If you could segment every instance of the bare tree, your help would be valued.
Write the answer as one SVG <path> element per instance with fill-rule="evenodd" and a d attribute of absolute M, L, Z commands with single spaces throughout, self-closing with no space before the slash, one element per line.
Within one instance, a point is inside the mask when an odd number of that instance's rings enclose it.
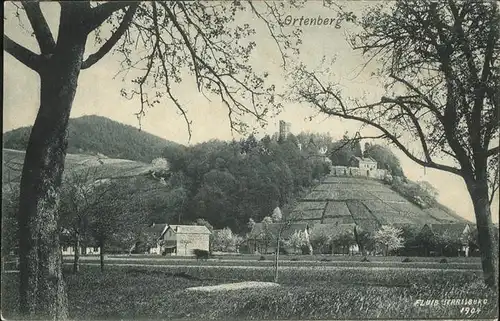
<path fill-rule="evenodd" d="M 292 225 L 297 222 L 300 218 L 299 212 L 294 212 L 290 211 L 297 205 L 293 202 L 294 203 L 287 204 L 283 211 L 282 217 L 279 221 L 271 222 L 263 222 L 266 233 L 270 235 L 276 246 L 274 260 L 274 282 L 278 282 L 279 276 L 279 261 L 280 249 L 282 245 L 284 240 L 283 235 L 292 228 Z M 306 242 L 310 250 L 312 255 L 312 248 L 308 238 Z M 275 228 L 269 228 L 271 223 Z"/>
<path fill-rule="evenodd" d="M 145 192 L 143 190 L 131 188 L 131 183 L 117 179 L 106 182 L 97 186 L 94 192 L 94 197 L 98 197 L 98 201 L 88 208 L 89 222 L 89 228 L 90 232 L 100 247 L 100 263 L 101 271 L 104 271 L 104 261 L 106 248 L 111 240 L 117 240 L 122 244 L 134 238 L 130 234 L 135 234 L 135 238 L 138 239 L 141 231 L 137 227 L 146 222 L 146 218 L 142 203 L 138 198 L 133 198 L 129 195 Z"/>
<path fill-rule="evenodd" d="M 247 38 L 254 33 L 250 25 L 236 22 L 238 13 L 247 9 L 264 21 L 284 60 L 288 49 L 296 44 L 297 34 L 292 32 L 289 36 L 282 33 L 279 23 L 284 7 L 284 3 L 264 3 L 257 5 L 237 1 L 220 3 L 167 1 L 149 2 L 124 1 L 94 2 L 87 1 L 59 2 L 60 12 L 57 38 L 55 38 L 38 0 L 19 3 L 9 2 L 16 14 L 25 13 L 39 47 L 39 54 L 28 49 L 4 34 L 4 50 L 40 77 L 40 107 L 29 139 L 22 173 L 19 216 L 20 282 L 20 310 L 23 315 L 61 319 L 67 318 L 67 298 L 62 274 L 57 230 L 59 194 L 67 147 L 66 131 L 80 72 L 93 66 L 114 49 L 123 56 L 122 67 L 124 73 L 131 71 L 135 88 L 121 93 L 128 98 L 139 96 L 140 109 L 137 115 L 139 119 L 145 114 L 147 107 L 157 104 L 164 98 L 174 103 L 190 129 L 187 111 L 173 93 L 172 84 L 182 81 L 184 74 L 194 75 L 199 91 L 218 96 L 227 108 L 232 129 L 238 130 L 246 128 L 241 116 L 251 114 L 262 124 L 269 112 L 281 107 L 275 97 L 275 86 L 266 84 L 267 73 L 258 74 L 247 64 L 255 43 Z M 87 41 L 94 36 L 99 49 L 89 55 L 85 52 Z M 106 39 L 101 37 L 102 32 L 110 31 L 111 35 Z"/>
<path fill-rule="evenodd" d="M 179 241 L 180 244 L 184 245 L 184 255 L 187 256 L 188 254 L 187 248 L 189 244 L 193 243 L 192 242 L 191 240 L 184 238 Z"/>
<path fill-rule="evenodd" d="M 82 236 L 88 232 L 89 214 L 94 208 L 99 206 L 108 192 L 110 191 L 111 185 L 107 184 L 107 180 L 98 179 L 98 172 L 97 167 L 88 167 L 81 170 L 74 171 L 69 174 L 62 185 L 61 202 L 59 213 L 60 224 L 62 228 L 70 232 L 69 235 L 74 241 L 74 252 L 73 273 L 79 273 L 79 261 Z M 100 185 L 106 186 L 108 188 L 99 188 Z"/>
<path fill-rule="evenodd" d="M 359 23 L 362 32 L 350 38 L 354 49 L 362 51 L 368 58 L 379 62 L 378 76 L 385 84 L 386 93 L 378 101 L 370 102 L 359 99 L 345 100 L 337 86 L 327 81 L 317 72 L 313 72 L 302 66 L 297 68 L 293 89 L 299 99 L 316 107 L 321 113 L 360 122 L 364 126 L 375 128 L 414 162 L 423 166 L 448 172 L 461 176 L 464 180 L 473 203 L 479 236 L 484 276 L 487 286 L 498 287 L 498 244 L 494 241 L 489 197 L 495 190 L 489 190 L 488 175 L 494 168 L 488 165 L 489 160 L 498 156 L 500 66 L 498 56 L 500 52 L 499 32 L 500 16 L 497 3 L 493 1 L 459 1 L 451 0 L 440 2 L 428 0 L 411 1 L 401 0 L 374 7 Z"/>

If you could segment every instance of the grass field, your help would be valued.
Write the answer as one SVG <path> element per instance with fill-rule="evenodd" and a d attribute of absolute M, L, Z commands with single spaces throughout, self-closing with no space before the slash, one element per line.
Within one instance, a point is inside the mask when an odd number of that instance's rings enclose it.
<path fill-rule="evenodd" d="M 440 263 L 438 257 L 431 261 L 422 261 L 421 258 L 410 258 L 411 262 L 402 262 L 403 257 L 395 257 L 399 260 L 383 260 L 382 257 L 371 257 L 369 262 L 361 262 L 361 257 L 345 256 L 325 256 L 319 259 L 314 259 L 314 256 L 290 256 L 281 256 L 280 261 L 280 266 L 287 268 L 291 268 L 295 267 L 300 268 L 310 267 L 319 268 L 334 268 L 338 267 L 363 268 L 371 269 L 378 268 L 426 269 L 452 270 L 459 269 L 481 271 L 481 266 L 478 258 L 468 258 L 464 260 L 460 258 L 448 258 L 448 263 Z M 180 265 L 184 266 L 221 267 L 237 266 L 241 268 L 256 267 L 254 268 L 274 267 L 274 257 L 270 255 L 264 256 L 264 260 L 257 256 L 226 257 L 222 256 L 205 260 L 198 261 L 192 257 L 175 257 L 152 255 L 134 255 L 132 256 L 108 256 L 105 260 L 106 264 L 156 265 L 164 265 L 171 266 Z M 99 257 L 96 256 L 81 257 L 82 262 L 91 262 L 98 263 Z M 73 257 L 67 256 L 64 261 L 69 264 L 73 261 Z"/>
<path fill-rule="evenodd" d="M 315 254 L 313 255 L 280 255 L 280 261 L 289 261 L 295 258 L 305 262 L 310 261 L 315 261 L 320 262 L 325 259 L 332 261 L 330 262 L 341 261 L 350 261 L 357 262 L 361 261 L 362 256 L 358 255 L 341 255 Z M 165 260 L 172 260 L 187 259 L 195 261 L 195 259 L 191 256 L 162 256 L 154 254 L 133 254 L 129 256 L 126 254 L 111 254 L 106 256 L 111 259 L 116 258 L 123 258 L 138 259 L 149 258 Z M 257 261 L 260 259 L 261 255 L 248 254 L 223 254 L 221 255 L 213 255 L 211 259 L 216 260 L 220 259 L 225 260 L 234 260 Z M 372 262 L 400 262 L 406 257 L 396 256 L 366 256 Z M 480 264 L 480 257 L 447 257 L 448 262 L 453 263 L 463 263 Z M 438 263 L 443 257 L 410 257 L 411 260 L 415 262 L 431 262 Z M 274 254 L 264 254 L 265 261 L 274 259 Z M 87 256 L 83 256 L 80 258 L 87 258 L 95 259 L 95 257 Z M 71 259 L 71 256 L 67 256 L 66 259 Z"/>
<path fill-rule="evenodd" d="M 190 319 L 205 320 L 242 318 L 247 319 L 359 319 L 448 318 L 492 318 L 497 315 L 496 295 L 483 286 L 481 272 L 468 270 L 452 271 L 444 269 L 431 271 L 417 268 L 395 268 L 390 272 L 374 269 L 354 269 L 347 267 L 329 268 L 318 266 L 300 269 L 286 268 L 280 270 L 280 287 L 258 289 L 203 293 L 183 291 L 188 287 L 219 284 L 241 281 L 273 281 L 273 268 L 259 269 L 250 267 L 243 269 L 227 266 L 223 268 L 200 266 L 163 266 L 137 267 L 108 265 L 102 274 L 97 266 L 82 265 L 80 274 L 75 275 L 70 272 L 70 266 L 65 267 L 65 276 L 69 297 L 71 318 L 80 320 L 105 319 Z M 6 318 L 15 317 L 16 301 L 17 275 L 11 273 L 2 276 L 2 310 Z M 415 300 L 486 299 L 486 304 L 465 305 L 415 306 Z M 464 314 L 464 307 L 480 309 L 472 316 Z M 359 265 L 353 262 L 351 268 Z"/>

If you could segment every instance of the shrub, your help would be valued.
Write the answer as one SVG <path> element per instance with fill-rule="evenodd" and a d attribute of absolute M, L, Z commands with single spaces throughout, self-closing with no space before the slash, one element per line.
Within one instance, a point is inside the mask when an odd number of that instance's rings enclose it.
<path fill-rule="evenodd" d="M 299 261 L 299 258 L 295 257 L 294 257 L 289 260 L 291 261 Z"/>
<path fill-rule="evenodd" d="M 265 256 L 261 255 L 259 259 L 259 261 L 264 261 L 266 259 Z"/>
<path fill-rule="evenodd" d="M 363 257 L 361 260 L 361 262 L 370 262 L 370 261 L 367 257 Z"/>
<path fill-rule="evenodd" d="M 193 252 L 195 255 L 197 260 L 202 259 L 206 260 L 208 259 L 210 255 L 209 251 L 198 249 L 194 249 Z"/>
<path fill-rule="evenodd" d="M 405 263 L 408 262 L 412 262 L 412 260 L 410 258 L 407 257 L 401 261 Z"/>
<path fill-rule="evenodd" d="M 443 258 L 438 262 L 443 263 L 448 263 L 448 260 L 445 258 Z"/>
<path fill-rule="evenodd" d="M 309 255 L 313 253 L 310 253 L 310 249 L 307 245 L 303 245 L 302 247 L 301 245 L 301 253 L 304 255 Z"/>

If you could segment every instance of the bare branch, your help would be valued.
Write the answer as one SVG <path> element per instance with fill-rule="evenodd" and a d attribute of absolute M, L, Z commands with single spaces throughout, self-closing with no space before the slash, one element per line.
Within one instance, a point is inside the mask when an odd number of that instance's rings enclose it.
<path fill-rule="evenodd" d="M 157 42 L 156 46 L 158 50 L 158 55 L 161 62 L 162 67 L 165 74 L 165 86 L 170 99 L 173 101 L 177 108 L 181 113 L 187 125 L 189 140 L 190 141 L 192 136 L 191 123 L 188 118 L 186 111 L 182 107 L 177 99 L 173 95 L 171 91 L 171 87 L 169 81 L 168 71 L 166 66 L 164 57 L 160 47 Z M 157 19 L 154 19 L 154 24 L 155 30 L 157 34 L 157 40 L 161 38 L 160 37 L 160 33 Z M 157 4 L 153 3 L 153 15 L 157 17 L 157 10 L 156 5 Z M 197 88 L 200 88 L 199 83 Z"/>
<path fill-rule="evenodd" d="M 133 6 L 131 5 L 137 6 L 139 2 L 133 1 L 109 1 L 96 7 L 91 10 L 90 19 L 88 23 L 88 29 L 87 29 L 89 33 L 98 27 L 115 12 L 124 9 L 128 6 Z"/>
<path fill-rule="evenodd" d="M 180 25 L 177 19 L 173 13 L 167 5 L 163 3 L 161 3 L 172 22 L 180 34 L 184 41 L 186 46 L 188 49 L 190 53 L 191 57 L 193 61 L 193 66 L 195 73 L 196 82 L 197 82 L 198 91 L 200 91 L 200 73 L 198 68 L 197 59 L 198 58 L 194 49 L 186 33 Z"/>
<path fill-rule="evenodd" d="M 48 54 L 52 53 L 55 48 L 56 44 L 46 20 L 40 8 L 40 3 L 37 1 L 23 1 L 22 4 L 24 8 L 31 25 L 40 48 L 42 54 Z"/>
<path fill-rule="evenodd" d="M 253 1 L 248 1 L 249 4 L 252 10 L 257 17 L 264 21 L 269 31 L 271 36 L 274 40 L 280 52 L 282 60 L 282 65 L 285 69 L 286 67 L 286 55 L 283 48 L 282 47 L 279 42 L 276 35 L 273 30 L 274 23 L 272 23 L 264 17 L 260 13 L 255 7 L 252 2 Z M 269 9 L 269 5 L 268 3 L 264 1 L 266 5 Z"/>
<path fill-rule="evenodd" d="M 35 71 L 38 72 L 40 71 L 40 66 L 44 60 L 41 56 L 36 54 L 24 47 L 20 45 L 11 39 L 6 35 L 4 35 L 4 50 L 26 66 Z"/>
<path fill-rule="evenodd" d="M 497 147 L 491 148 L 491 149 L 487 151 L 487 157 L 489 157 L 499 153 L 500 149 L 499 150 L 499 146 L 495 146 Z"/>
<path fill-rule="evenodd" d="M 493 202 L 495 194 L 498 192 L 500 186 L 499 177 L 499 170 L 498 163 L 494 170 L 494 175 L 490 182 L 490 190 L 489 201 L 490 207 Z"/>
<path fill-rule="evenodd" d="M 399 99 L 395 99 L 384 97 L 382 97 L 382 101 L 393 102 L 400 106 L 406 113 L 404 114 L 409 116 L 417 132 L 420 143 L 424 152 L 425 157 L 427 162 L 432 162 L 432 160 L 424 133 L 417 117 L 406 104 Z"/>
<path fill-rule="evenodd" d="M 138 6 L 138 3 L 131 4 L 124 16 L 118 28 L 96 53 L 90 55 L 82 64 L 81 69 L 86 69 L 92 66 L 107 54 L 114 46 L 123 35 L 128 28 L 133 18 Z"/>
<path fill-rule="evenodd" d="M 412 90 L 419 95 L 420 98 L 424 100 L 427 104 L 426 107 L 428 107 L 438 119 L 439 119 L 441 123 L 443 120 L 442 118 L 443 116 L 440 112 L 438 107 L 427 95 L 423 94 L 423 92 L 406 80 L 391 73 L 390 77 L 403 84 L 407 87 Z"/>

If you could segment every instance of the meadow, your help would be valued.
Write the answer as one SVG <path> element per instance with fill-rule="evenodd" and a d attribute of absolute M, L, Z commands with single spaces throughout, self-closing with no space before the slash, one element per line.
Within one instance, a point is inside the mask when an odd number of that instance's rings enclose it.
<path fill-rule="evenodd" d="M 447 263 L 440 263 L 441 258 L 409 258 L 411 262 L 401 262 L 405 257 L 368 257 L 369 262 L 362 262 L 360 256 L 327 256 L 287 255 L 281 255 L 279 265 L 284 268 L 307 268 L 305 267 L 326 268 L 342 267 L 349 268 L 386 268 L 409 269 L 470 270 L 481 271 L 481 267 L 479 258 L 446 258 Z M 198 266 L 207 268 L 212 267 L 224 267 L 257 268 L 274 267 L 274 255 L 268 255 L 264 256 L 254 255 L 232 256 L 225 256 L 213 257 L 207 260 L 197 260 L 192 257 L 175 257 L 152 255 L 115 256 L 110 255 L 105 258 L 105 264 L 156 265 L 160 266 L 165 265 L 169 267 L 174 266 Z M 86 262 L 98 264 L 99 256 L 87 256 L 81 258 L 82 262 Z M 73 261 L 73 257 L 67 256 L 64 261 L 69 265 Z"/>
<path fill-rule="evenodd" d="M 464 270 L 428 270 L 416 268 L 393 269 L 389 272 L 376 269 L 361 269 L 350 267 L 331 268 L 316 266 L 301 269 L 287 268 L 280 270 L 279 287 L 217 292 L 198 292 L 184 291 L 189 287 L 244 281 L 273 281 L 273 271 L 271 267 L 263 269 L 249 267 L 244 269 L 227 266 L 223 269 L 203 266 L 155 266 L 141 267 L 108 265 L 103 273 L 97 267 L 83 264 L 78 275 L 70 273 L 71 266 L 65 266 L 65 276 L 69 297 L 71 318 L 79 320 L 106 319 L 191 319 L 207 320 L 222 319 L 386 319 L 421 318 L 494 318 L 497 314 L 496 294 L 490 291 L 483 285 L 480 271 Z M 3 274 L 2 288 L 2 310 L 6 318 L 15 318 L 17 274 Z M 486 304 L 423 306 L 414 305 L 417 301 L 429 299 L 486 299 Z M 476 308 L 474 315 L 465 315 L 464 307 Z"/>

